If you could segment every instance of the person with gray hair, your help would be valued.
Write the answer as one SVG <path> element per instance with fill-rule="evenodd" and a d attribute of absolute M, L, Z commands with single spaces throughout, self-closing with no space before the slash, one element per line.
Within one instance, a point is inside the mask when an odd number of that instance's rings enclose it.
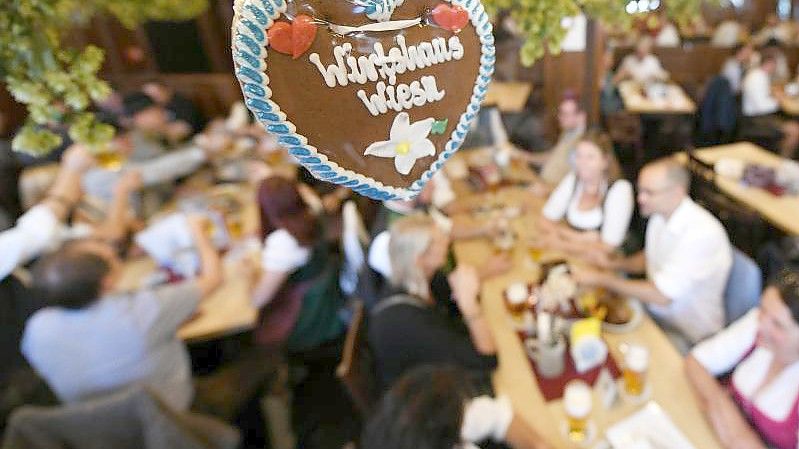
<path fill-rule="evenodd" d="M 648 218 L 644 250 L 627 257 L 609 257 L 595 262 L 603 269 L 645 275 L 645 279 L 631 279 L 618 276 L 611 271 L 602 271 L 595 268 L 573 267 L 572 272 L 580 285 L 606 288 L 624 296 L 637 298 L 646 303 L 648 309 L 678 348 L 684 351 L 697 342 L 719 331 L 724 324 L 723 294 L 732 264 L 732 249 L 725 230 L 719 221 L 709 212 L 694 202 L 689 196 L 690 176 L 684 167 L 672 158 L 656 160 L 646 165 L 639 174 L 637 199 L 641 214 Z"/>
<path fill-rule="evenodd" d="M 441 230 L 429 215 L 415 214 L 395 220 L 390 229 L 389 255 L 391 260 L 391 281 L 397 292 L 382 300 L 372 309 L 369 324 L 369 341 L 375 356 L 378 375 L 384 388 L 388 387 L 407 370 L 426 364 L 450 363 L 461 367 L 480 377 L 492 371 L 496 366 L 496 343 L 479 305 L 480 277 L 475 267 L 459 264 L 446 279 L 451 290 L 451 298 L 457 306 L 461 319 L 450 316 L 444 305 L 437 302 L 431 284 L 436 274 L 446 263 L 450 236 Z"/>

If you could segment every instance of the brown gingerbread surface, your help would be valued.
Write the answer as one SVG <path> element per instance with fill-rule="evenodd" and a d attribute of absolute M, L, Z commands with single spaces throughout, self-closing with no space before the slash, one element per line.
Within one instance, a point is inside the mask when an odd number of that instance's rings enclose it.
<path fill-rule="evenodd" d="M 336 63 L 332 52 L 335 46 L 348 42 L 353 46 L 352 55 L 356 57 L 372 54 L 374 42 L 381 42 L 386 51 L 397 45 L 396 36 L 403 35 L 408 47 L 440 37 L 448 39 L 456 33 L 434 25 L 424 24 L 397 31 L 367 32 L 345 36 L 335 34 L 326 26 L 320 23 L 312 46 L 297 59 L 269 48 L 265 73 L 269 76 L 273 99 L 297 129 L 297 133 L 306 137 L 309 144 L 340 166 L 360 173 L 392 187 L 407 188 L 426 171 L 442 151 L 470 101 L 480 64 L 481 51 L 479 39 L 473 25 L 469 24 L 457 34 L 464 49 L 463 59 L 448 61 L 397 75 L 396 85 L 409 84 L 431 74 L 436 78 L 438 90 L 446 91 L 444 97 L 438 101 L 404 110 L 409 114 L 411 123 L 431 117 L 437 120 L 448 119 L 445 133 L 428 135 L 436 150 L 436 156 L 419 158 L 408 175 L 401 175 L 395 168 L 393 159 L 364 155 L 364 150 L 372 143 L 389 139 L 389 132 L 397 112 L 390 108 L 387 113 L 373 116 L 356 93 L 362 89 L 369 95 L 376 93 L 376 82 L 368 81 L 364 84 L 353 83 L 343 86 L 328 87 L 318 69 L 309 59 L 309 55 L 316 52 L 325 66 Z M 289 1 L 288 15 L 304 14 L 325 21 L 347 26 L 357 26 L 375 22 L 367 18 L 365 14 L 353 11 L 353 4 L 347 1 L 313 0 Z M 406 0 L 394 12 L 392 20 L 412 19 L 425 16 L 426 12 L 444 2 L 431 0 Z M 284 16 L 280 20 L 289 20 Z"/>

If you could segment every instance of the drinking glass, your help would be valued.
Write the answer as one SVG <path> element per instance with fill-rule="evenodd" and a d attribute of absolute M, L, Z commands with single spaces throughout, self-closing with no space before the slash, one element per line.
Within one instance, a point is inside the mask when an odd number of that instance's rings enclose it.
<path fill-rule="evenodd" d="M 592 407 L 592 391 L 590 386 L 585 382 L 579 379 L 575 379 L 568 382 L 565 389 L 563 400 L 567 422 L 567 434 L 569 439 L 574 442 L 581 443 L 586 441 L 589 437 L 589 420 Z"/>

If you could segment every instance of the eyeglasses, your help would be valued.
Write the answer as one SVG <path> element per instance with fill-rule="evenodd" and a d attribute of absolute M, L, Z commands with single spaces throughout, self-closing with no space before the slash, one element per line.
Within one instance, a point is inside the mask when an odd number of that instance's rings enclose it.
<path fill-rule="evenodd" d="M 668 185 L 664 187 L 657 189 L 651 189 L 643 187 L 639 185 L 638 190 L 639 194 L 643 194 L 647 196 L 655 196 L 662 193 L 666 192 L 672 189 L 675 185 Z"/>

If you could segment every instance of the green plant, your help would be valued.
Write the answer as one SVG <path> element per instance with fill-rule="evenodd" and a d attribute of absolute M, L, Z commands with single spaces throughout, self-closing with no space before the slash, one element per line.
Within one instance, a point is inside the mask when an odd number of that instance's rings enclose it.
<path fill-rule="evenodd" d="M 102 100 L 111 92 L 108 84 L 97 77 L 105 56 L 101 49 L 90 45 L 82 49 L 68 48 L 62 45 L 62 35 L 83 24 L 96 14 L 111 14 L 128 27 L 134 27 L 146 20 L 181 20 L 193 17 L 204 11 L 208 0 L 1 0 L 0 5 L 0 76 L 6 83 L 8 90 L 17 101 L 27 106 L 28 116 L 24 125 L 14 138 L 13 145 L 15 150 L 35 154 L 45 154 L 61 144 L 61 137 L 50 129 L 56 124 L 67 127 L 70 137 L 74 140 L 92 145 L 99 145 L 113 138 L 113 129 L 106 124 L 98 123 L 93 114 L 86 111 L 92 102 Z"/>
<path fill-rule="evenodd" d="M 563 20 L 583 12 L 588 16 L 596 19 L 608 27 L 615 29 L 626 29 L 630 27 L 633 17 L 625 11 L 625 1 L 621 0 L 482 0 L 489 13 L 495 15 L 501 12 L 508 12 L 525 41 L 521 49 L 521 60 L 524 65 L 530 66 L 548 50 L 554 54 L 560 53 L 560 45 L 567 31 L 563 25 Z M 680 24 L 686 23 L 694 16 L 698 14 L 703 0 L 667 0 L 666 11 L 670 18 Z"/>

